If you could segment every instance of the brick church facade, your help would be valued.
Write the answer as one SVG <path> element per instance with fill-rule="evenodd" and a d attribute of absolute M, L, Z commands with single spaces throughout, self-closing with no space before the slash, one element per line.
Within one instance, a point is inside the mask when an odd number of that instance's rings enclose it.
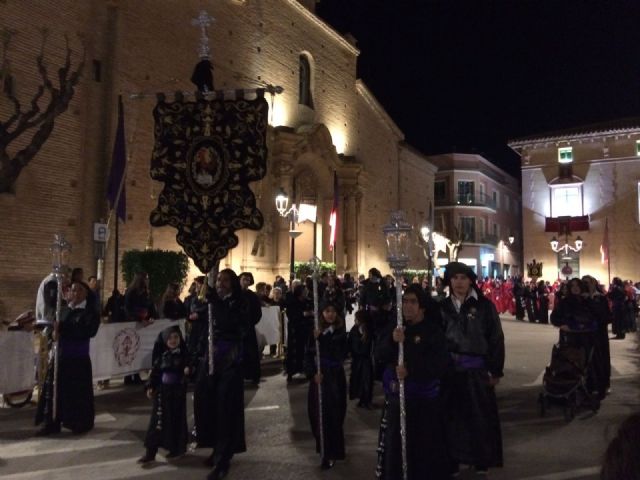
<path fill-rule="evenodd" d="M 287 277 L 289 266 L 289 224 L 276 213 L 274 198 L 278 189 L 296 193 L 295 200 L 317 205 L 318 217 L 315 232 L 311 223 L 301 224 L 302 235 L 296 241 L 296 261 L 307 261 L 314 253 L 326 261 L 334 260 L 329 248 L 329 216 L 333 200 L 333 171 L 337 172 L 339 187 L 339 225 L 335 257 L 338 272 L 361 273 L 374 266 L 388 272 L 382 227 L 393 209 L 402 208 L 416 227 L 425 222 L 433 195 L 434 167 L 419 153 L 404 143 L 404 135 L 355 73 L 359 51 L 353 40 L 342 37 L 315 15 L 313 1 L 279 0 L 250 1 L 222 0 L 216 2 L 152 0 L 123 1 L 111 0 L 10 0 L 0 3 L 0 27 L 9 39 L 5 64 L 15 79 L 15 90 L 26 107 L 41 81 L 35 60 L 42 47 L 51 78 L 64 60 L 66 34 L 69 40 L 74 66 L 85 56 L 83 75 L 68 110 L 57 118 L 52 134 L 33 160 L 23 169 L 11 193 L 0 193 L 0 219 L 4 231 L 0 239 L 0 298 L 7 318 L 34 305 L 38 283 L 51 270 L 49 248 L 55 232 L 63 231 L 73 246 L 72 265 L 83 267 L 87 276 L 96 272 L 92 224 L 109 216 L 105 195 L 116 123 L 117 95 L 123 95 L 128 156 L 126 185 L 127 219 L 120 229 L 120 250 L 154 248 L 177 250 L 174 228 L 150 228 L 148 219 L 161 186 L 149 178 L 149 162 L 153 145 L 153 111 L 156 92 L 194 91 L 189 79 L 198 56 L 200 29 L 190 24 L 203 7 L 216 20 L 209 29 L 216 89 L 249 89 L 281 85 L 283 93 L 267 96 L 270 106 L 268 174 L 264 179 L 251 185 L 266 223 L 260 232 L 239 231 L 240 244 L 221 262 L 223 267 L 252 271 L 258 280 L 271 281 L 277 273 Z M 104 282 L 107 296 L 113 284 L 113 242 L 108 243 Z M 424 258 L 417 243 L 412 254 L 412 268 L 425 268 Z M 0 121 L 9 117 L 12 105 L 0 95 Z M 48 30 L 44 44 L 41 28 Z"/>

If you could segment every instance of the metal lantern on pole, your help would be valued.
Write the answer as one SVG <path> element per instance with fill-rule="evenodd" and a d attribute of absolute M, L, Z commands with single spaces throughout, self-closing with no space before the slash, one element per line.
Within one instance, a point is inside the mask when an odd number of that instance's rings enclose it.
<path fill-rule="evenodd" d="M 405 219 L 404 211 L 393 211 L 391 214 L 390 224 L 384 226 L 383 229 L 387 246 L 387 260 L 394 273 L 396 290 L 397 323 L 397 327 L 401 328 L 403 324 L 402 307 L 402 274 L 408 265 L 409 259 L 410 236 L 413 228 Z M 401 439 L 403 479 L 407 480 L 407 454 L 405 386 L 403 379 L 399 379 L 400 428 Z M 398 366 L 403 366 L 404 362 L 404 354 L 403 343 L 398 343 Z"/>
<path fill-rule="evenodd" d="M 58 389 L 58 375 L 59 353 L 57 333 L 59 326 L 62 304 L 62 294 L 63 278 L 66 273 L 71 246 L 64 238 L 63 234 L 58 233 L 54 235 L 54 242 L 50 248 L 52 259 L 52 270 L 56 278 L 57 288 L 56 310 L 54 328 L 55 336 L 54 334 L 53 349 L 54 366 L 53 377 L 53 394 L 52 419 L 55 421 L 57 417 Z"/>
<path fill-rule="evenodd" d="M 295 203 L 292 204 L 290 208 L 288 208 L 289 202 L 289 197 L 284 190 L 280 187 L 275 199 L 276 209 L 281 217 L 288 218 L 290 223 L 289 235 L 291 240 L 290 247 L 290 287 L 292 288 L 293 281 L 295 277 L 295 239 L 303 233 L 295 229 L 295 226 L 298 222 L 298 209 Z M 294 193 L 294 200 L 295 198 L 295 191 Z"/>

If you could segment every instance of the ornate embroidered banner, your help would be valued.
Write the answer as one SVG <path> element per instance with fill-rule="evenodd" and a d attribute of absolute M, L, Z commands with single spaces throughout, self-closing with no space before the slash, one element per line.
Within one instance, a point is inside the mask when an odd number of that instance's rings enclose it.
<path fill-rule="evenodd" d="M 259 230 L 263 224 L 263 216 L 256 206 L 255 197 L 247 184 L 265 177 L 267 155 L 266 138 L 268 107 L 263 90 L 256 90 L 256 99 L 246 100 L 242 90 L 232 100 L 218 92 L 206 99 L 200 95 L 193 101 L 185 101 L 178 93 L 174 102 L 168 103 L 161 94 L 154 110 L 155 126 L 155 142 L 151 163 L 151 178 L 165 183 L 158 199 L 158 207 L 151 212 L 150 221 L 153 226 L 171 225 L 177 229 L 177 241 L 205 274 L 239 242 L 234 231 L 244 228 Z"/>

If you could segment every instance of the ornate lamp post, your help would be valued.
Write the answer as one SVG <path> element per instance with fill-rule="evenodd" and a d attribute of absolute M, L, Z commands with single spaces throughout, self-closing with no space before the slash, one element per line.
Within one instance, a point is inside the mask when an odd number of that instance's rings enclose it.
<path fill-rule="evenodd" d="M 579 235 L 574 242 L 575 247 L 568 243 L 568 233 L 565 237 L 565 244 L 560 247 L 559 242 L 555 236 L 551 239 L 550 244 L 552 250 L 557 253 L 564 252 L 565 256 L 569 254 L 569 251 L 577 252 L 581 251 L 583 245 L 583 241 Z"/>
<path fill-rule="evenodd" d="M 408 265 L 409 257 L 410 236 L 413 228 L 405 219 L 404 212 L 400 211 L 392 211 L 391 216 L 390 223 L 383 228 L 387 246 L 387 260 L 394 273 L 396 290 L 397 316 L 397 325 L 399 328 L 403 326 L 402 305 L 402 274 Z M 406 419 L 405 396 L 404 380 L 399 378 L 400 427 L 402 454 L 402 459 L 403 479 L 407 480 L 407 459 L 406 436 Z M 398 366 L 404 365 L 404 358 L 403 343 L 398 344 Z"/>
<path fill-rule="evenodd" d="M 275 198 L 276 208 L 281 217 L 289 219 L 290 223 L 289 235 L 291 240 L 290 247 L 290 288 L 295 277 L 295 239 L 303 233 L 294 229 L 298 219 L 298 210 L 294 202 L 291 207 L 287 209 L 289 202 L 289 197 L 283 189 L 280 189 Z"/>
<path fill-rule="evenodd" d="M 54 328 L 53 354 L 54 360 L 53 385 L 53 394 L 52 417 L 53 421 L 57 418 L 57 404 L 58 397 L 57 393 L 58 377 L 59 354 L 58 341 L 58 332 L 62 303 L 62 294 L 63 278 L 66 273 L 71 246 L 65 239 L 63 235 L 59 233 L 54 235 L 54 242 L 50 248 L 52 256 L 52 271 L 56 278 L 57 286 L 57 293 L 56 310 Z"/>

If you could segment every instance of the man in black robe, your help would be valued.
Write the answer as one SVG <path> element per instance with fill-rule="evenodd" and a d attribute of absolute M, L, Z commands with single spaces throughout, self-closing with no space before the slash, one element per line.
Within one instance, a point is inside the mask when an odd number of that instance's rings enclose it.
<path fill-rule="evenodd" d="M 53 383 L 55 358 L 50 358 L 42 393 L 39 399 L 36 417 L 36 425 L 45 423 L 37 435 L 47 435 L 60 432 L 61 425 L 75 433 L 83 433 L 93 429 L 95 416 L 92 380 L 92 368 L 89 353 L 90 338 L 95 337 L 100 324 L 99 313 L 93 301 L 95 296 L 89 297 L 89 286 L 76 280 L 71 286 L 68 304 L 61 309 L 60 321 L 55 327 L 53 335 L 58 337 L 58 376 L 56 388 L 57 394 L 57 409 L 55 419 L 53 415 L 54 387 Z"/>
<path fill-rule="evenodd" d="M 448 479 L 450 465 L 447 454 L 443 417 L 443 407 L 440 395 L 440 380 L 445 376 L 449 363 L 446 340 L 442 328 L 440 313 L 436 302 L 428 297 L 419 284 L 412 284 L 405 290 L 402 308 L 405 324 L 404 328 L 390 327 L 376 350 L 376 355 L 386 366 L 383 378 L 385 401 L 379 435 L 378 462 L 376 473 L 377 478 L 392 480 L 402 479 L 402 458 L 400 424 L 399 379 L 404 379 L 405 391 L 407 462 L 407 474 L 409 480 L 429 479 L 434 480 Z M 404 344 L 404 366 L 398 366 L 398 343 Z"/>
<path fill-rule="evenodd" d="M 443 386 L 446 407 L 447 439 L 449 453 L 452 459 L 452 473 L 457 473 L 460 463 L 475 466 L 476 473 L 486 474 L 488 468 L 502 466 L 502 445 L 500 424 L 494 387 L 498 384 L 503 374 L 505 356 L 504 337 L 496 307 L 475 288 L 476 275 L 467 264 L 452 262 L 446 266 L 445 283 L 450 287 L 450 296 L 440 304 L 449 351 L 454 365 Z"/>
<path fill-rule="evenodd" d="M 261 375 L 260 354 L 255 327 L 261 319 L 262 315 L 262 304 L 257 294 L 248 288 L 255 283 L 253 276 L 250 272 L 244 272 L 239 275 L 240 285 L 244 296 L 249 307 L 249 321 L 252 328 L 248 329 L 243 340 L 243 360 L 244 380 L 250 380 L 255 386 L 259 385 Z"/>
<path fill-rule="evenodd" d="M 198 375 L 194 391 L 194 412 L 197 447 L 213 447 L 213 452 L 207 460 L 207 465 L 214 467 L 207 479 L 212 480 L 223 478 L 228 472 L 233 454 L 246 451 L 244 428 L 244 392 L 242 362 L 242 343 L 247 331 L 252 328 L 246 296 L 242 293 L 238 277 L 232 269 L 224 269 L 217 275 L 216 288 L 210 294 L 209 299 L 213 307 L 215 321 L 214 332 L 214 366 L 213 375 L 209 375 L 209 344 L 207 335 L 203 335 L 194 357 L 199 364 Z"/>

